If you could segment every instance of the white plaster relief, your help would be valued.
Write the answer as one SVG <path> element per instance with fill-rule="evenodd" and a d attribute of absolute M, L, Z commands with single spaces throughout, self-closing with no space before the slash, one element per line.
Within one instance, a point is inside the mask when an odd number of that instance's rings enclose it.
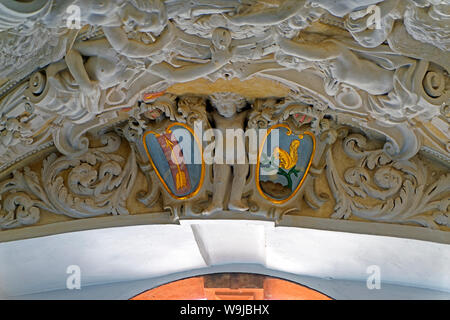
<path fill-rule="evenodd" d="M 152 111 L 157 110 L 162 121 L 177 121 L 190 124 L 201 118 L 206 127 L 210 125 L 202 97 L 190 97 L 178 102 L 170 94 L 143 104 L 144 93 L 165 91 L 172 84 L 204 78 L 212 80 L 238 78 L 242 80 L 260 77 L 278 81 L 293 90 L 280 104 L 270 100 L 249 101 L 251 108 L 248 115 L 249 127 L 266 127 L 278 123 L 287 123 L 297 129 L 305 129 L 304 124 L 296 123 L 293 114 L 300 113 L 313 119 L 307 126 L 321 139 L 321 149 L 313 168 L 319 176 L 324 172 L 319 163 L 326 161 L 328 180 L 338 203 L 335 218 L 348 218 L 353 215 L 372 220 L 404 223 L 411 222 L 434 228 L 448 224 L 448 175 L 429 178 L 428 173 L 421 171 L 417 153 L 430 147 L 422 144 L 429 134 L 414 125 L 438 117 L 446 122 L 449 97 L 448 32 L 447 28 L 449 4 L 444 1 L 387 0 L 379 4 L 381 29 L 372 29 L 367 25 L 372 13 L 366 9 L 378 1 L 276 1 L 272 4 L 255 1 L 146 1 L 142 0 L 92 1 L 77 0 L 20 2 L 7 0 L 0 2 L 0 76 L 15 80 L 26 79 L 0 99 L 0 168 L 6 168 L 49 143 L 53 143 L 66 161 L 73 161 L 75 185 L 89 188 L 92 180 L 78 181 L 86 175 L 92 178 L 96 175 L 87 167 L 94 151 L 86 134 L 109 125 L 130 142 L 133 151 L 126 165 L 112 166 L 97 178 L 101 180 L 108 176 L 133 178 L 138 164 L 149 182 L 158 181 L 136 144 L 147 127 L 153 125 Z M 39 215 L 35 200 L 46 210 L 77 217 L 71 204 L 56 208 L 57 199 L 52 200 L 23 181 L 28 174 L 16 172 L 12 181 L 22 181 L 20 194 L 3 200 L 3 228 L 36 223 Z M 362 143 L 363 138 L 344 133 L 357 128 L 369 135 L 376 134 L 382 143 L 378 151 L 351 152 L 347 146 L 346 152 L 361 163 L 342 177 L 333 161 L 332 148 L 342 140 Z M 208 207 L 208 192 L 215 193 L 216 184 L 207 182 L 204 192 L 188 209 L 171 200 L 156 186 L 139 198 L 148 207 L 164 198 L 163 205 L 171 210 L 174 220 L 185 214 L 211 213 L 223 209 L 220 205 Z M 277 207 L 271 211 L 265 210 L 270 204 L 258 205 L 261 199 L 250 195 L 254 185 L 252 176 L 238 192 L 231 207 L 278 220 L 293 208 Z M 319 207 L 324 200 L 313 191 L 314 178 L 308 177 L 296 200 L 304 198 L 311 207 Z M 71 4 L 80 6 L 83 31 L 67 28 L 67 9 Z M 110 206 L 90 206 L 84 216 L 127 211 L 121 203 Z M 323 25 L 327 15 L 343 28 L 337 35 L 317 31 L 317 24 Z M 380 200 L 383 204 L 363 208 L 352 198 L 353 194 Z M 438 159 L 449 158 L 448 142 L 432 145 Z M 374 154 L 379 158 L 368 169 L 366 160 Z M 66 192 L 62 185 L 55 185 L 54 193 Z M 408 210 L 416 199 L 423 201 L 413 210 Z M 128 114 L 117 112 L 128 107 L 132 108 Z M 53 156 L 45 164 L 57 161 Z M 224 93 L 223 100 L 232 93 Z"/>

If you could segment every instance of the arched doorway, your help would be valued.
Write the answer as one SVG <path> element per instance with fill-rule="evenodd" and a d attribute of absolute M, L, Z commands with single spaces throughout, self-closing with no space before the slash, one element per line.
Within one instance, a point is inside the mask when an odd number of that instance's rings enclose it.
<path fill-rule="evenodd" d="M 219 273 L 188 278 L 168 283 L 141 293 L 130 299 L 133 300 L 330 300 L 333 299 L 317 291 L 293 282 L 264 275 L 244 273 Z"/>

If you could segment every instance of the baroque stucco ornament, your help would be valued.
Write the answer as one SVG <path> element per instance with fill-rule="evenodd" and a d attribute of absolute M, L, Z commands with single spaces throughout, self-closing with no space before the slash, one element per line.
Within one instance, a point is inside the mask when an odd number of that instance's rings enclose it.
<path fill-rule="evenodd" d="M 302 214 L 306 212 L 320 212 L 337 219 L 351 219 L 353 215 L 367 220 L 396 223 L 411 223 L 431 228 L 448 227 L 448 218 L 450 177 L 447 169 L 417 155 L 407 160 L 396 160 L 383 150 L 383 140 L 376 134 L 362 134 L 355 129 L 337 122 L 337 117 L 303 103 L 293 103 L 290 98 L 280 99 L 265 98 L 248 101 L 233 93 L 222 93 L 211 96 L 177 96 L 167 94 L 133 109 L 133 116 L 114 127 L 104 127 L 99 133 L 102 141 L 91 140 L 99 147 L 89 147 L 88 151 L 78 156 L 50 155 L 43 158 L 40 171 L 27 167 L 13 172 L 10 178 L 1 183 L 1 228 L 6 229 L 38 223 L 41 213 L 65 215 L 71 218 L 84 218 L 107 214 L 139 214 L 131 203 L 134 199 L 150 210 L 168 210 L 173 221 L 183 218 L 198 218 L 226 212 L 244 214 L 281 222 L 285 216 Z M 287 140 L 292 148 L 279 151 L 278 158 L 287 157 L 278 170 L 285 169 L 283 176 L 290 175 L 294 169 L 302 181 L 296 185 L 288 185 L 289 193 L 274 180 L 259 180 L 261 153 L 257 155 L 258 165 L 247 162 L 234 165 L 201 162 L 201 173 L 191 179 L 192 171 L 179 167 L 171 175 L 188 196 L 175 196 L 164 182 L 170 169 L 164 173 L 149 156 L 148 149 L 157 150 L 156 140 L 147 144 L 146 135 L 150 132 L 171 142 L 159 142 L 169 150 L 178 142 L 166 134 L 176 127 L 187 128 L 194 135 L 193 127 L 200 122 L 203 130 L 210 128 L 220 131 L 222 125 L 213 114 L 207 115 L 206 108 L 208 102 L 214 104 L 218 97 L 227 102 L 227 108 L 216 105 L 218 111 L 236 126 L 245 129 L 287 128 L 294 140 Z M 314 142 L 314 152 L 302 163 L 297 157 L 303 156 L 307 149 L 299 149 L 300 141 L 310 134 Z M 246 157 L 252 157 L 256 150 L 247 144 Z M 146 183 L 136 183 L 140 174 Z M 347 158 L 346 166 L 337 160 Z M 182 188 L 192 183 L 191 191 Z M 240 116 L 247 121 L 238 120 L 235 116 Z M 327 203 L 335 203 L 325 210 Z M 182 172 L 184 179 L 177 179 Z"/>
<path fill-rule="evenodd" d="M 300 214 L 305 210 L 320 210 L 327 201 L 315 185 L 325 179 L 336 206 L 323 216 L 348 219 L 353 216 L 372 221 L 411 223 L 437 228 L 448 225 L 450 145 L 449 140 L 449 65 L 448 2 L 435 0 L 335 1 L 322 0 L 226 1 L 131 0 L 91 1 L 84 0 L 28 1 L 0 0 L 0 79 L 7 81 L 0 89 L 0 115 L 1 227 L 8 228 L 37 223 L 41 212 L 60 214 L 73 218 L 133 213 L 124 199 L 135 196 L 143 207 L 170 210 L 173 218 L 207 216 L 228 210 L 280 221 L 287 214 Z M 143 135 L 150 130 L 161 135 L 174 122 L 193 129 L 196 120 L 202 120 L 203 129 L 213 128 L 217 134 L 226 129 L 268 128 L 278 125 L 287 126 L 297 136 L 310 131 L 316 143 L 309 172 L 293 197 L 283 203 L 272 203 L 257 190 L 256 166 L 247 164 L 206 166 L 203 183 L 194 197 L 181 201 L 170 196 L 150 163 L 142 143 Z M 283 97 L 250 99 L 231 92 L 176 96 L 165 92 L 174 85 L 202 79 L 213 80 L 235 80 L 269 79 L 285 86 L 291 92 Z M 140 173 L 145 177 L 148 189 L 135 195 L 132 190 Z M 335 162 L 338 156 L 348 157 L 351 168 Z M 22 162 L 43 161 L 38 171 Z M 105 147 L 98 147 L 97 135 L 104 135 Z M 80 8 L 74 27 L 73 8 Z M 129 148 L 130 153 L 123 155 L 123 148 Z M 87 199 L 94 194 L 98 196 L 91 202 Z"/>

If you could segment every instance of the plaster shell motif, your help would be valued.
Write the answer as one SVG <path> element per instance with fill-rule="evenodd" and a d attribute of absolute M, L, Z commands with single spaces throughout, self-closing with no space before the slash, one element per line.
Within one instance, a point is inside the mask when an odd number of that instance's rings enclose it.
<path fill-rule="evenodd" d="M 137 165 L 153 188 L 138 196 L 142 204 L 151 207 L 154 203 L 171 210 L 173 217 L 211 213 L 217 209 L 205 206 L 214 190 L 213 171 L 207 170 L 203 192 L 183 205 L 173 201 L 154 185 L 155 177 L 137 142 L 150 124 L 143 114 L 147 103 L 154 103 L 167 119 L 192 125 L 195 119 L 202 119 L 206 127 L 211 125 L 201 97 L 179 98 L 169 95 L 149 101 L 145 98 L 148 93 L 164 92 L 170 85 L 201 79 L 271 79 L 292 90 L 281 104 L 274 99 L 248 101 L 252 106 L 246 118 L 249 127 L 266 127 L 283 123 L 296 130 L 311 130 L 318 139 L 317 153 L 310 173 L 296 196 L 283 207 L 264 202 L 254 191 L 254 175 L 244 182 L 241 192 L 248 204 L 234 206 L 279 221 L 285 214 L 303 210 L 299 204 L 304 198 L 311 208 L 319 209 L 325 200 L 314 192 L 315 177 L 326 176 L 336 203 L 333 218 L 349 218 L 353 215 L 369 220 L 419 224 L 428 227 L 448 226 L 448 169 L 438 176 L 420 168 L 426 159 L 418 158 L 420 149 L 446 165 L 450 162 L 448 143 L 438 141 L 431 147 L 423 142 L 437 140 L 421 124 L 437 117 L 448 126 L 449 118 L 446 112 L 449 98 L 447 14 L 448 4 L 444 1 L 401 1 L 387 0 L 379 4 L 381 28 L 371 29 L 367 21 L 373 17 L 368 7 L 377 1 L 365 1 L 366 8 L 361 9 L 361 2 L 304 1 L 296 0 L 263 2 L 223 1 L 87 1 L 81 0 L 51 1 L 35 0 L 28 3 L 13 1 L 0 4 L 1 77 L 10 79 L 1 89 L 0 111 L 1 115 L 0 166 L 2 170 L 19 167 L 12 180 L 24 194 L 14 198 L 3 196 L 3 228 L 37 223 L 38 209 L 79 218 L 72 210 L 85 208 L 84 215 L 127 213 L 125 203 L 85 203 L 76 196 L 94 187 L 96 179 L 116 179 L 118 191 L 122 182 L 134 180 Z M 20 168 L 19 161 L 37 156 L 36 151 L 54 147 L 58 158 L 72 163 L 74 184 L 84 186 L 85 190 L 63 187 L 60 179 L 51 192 L 61 192 L 61 199 L 46 198 L 46 187 L 38 192 L 27 181 L 42 183 L 36 173 Z M 105 133 L 112 128 L 128 142 L 136 159 L 126 155 L 126 164 L 118 160 L 99 173 L 85 157 L 94 152 L 88 135 Z M 355 168 L 343 172 L 334 162 L 333 152 L 342 145 L 345 154 L 356 161 Z M 80 29 L 67 28 L 69 5 L 90 9 L 80 12 Z M 380 142 L 375 151 L 364 150 L 364 138 L 355 135 L 359 130 Z M 308 129 L 294 120 L 295 113 L 302 113 L 311 119 Z M 414 198 L 423 200 L 413 213 L 409 208 Z M 377 199 L 369 204 L 354 197 Z M 38 39 L 50 39 L 46 47 Z M 57 160 L 54 155 L 43 163 Z M 124 195 L 131 195 L 127 186 Z M 343 132 L 352 131 L 347 138 Z"/>

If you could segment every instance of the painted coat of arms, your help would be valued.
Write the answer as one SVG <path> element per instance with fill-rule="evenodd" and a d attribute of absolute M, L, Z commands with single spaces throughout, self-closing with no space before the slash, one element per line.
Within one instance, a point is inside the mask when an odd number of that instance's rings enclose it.
<path fill-rule="evenodd" d="M 180 123 L 173 123 L 162 134 L 152 131 L 148 131 L 143 137 L 143 142 L 151 164 L 162 184 L 168 193 L 176 199 L 187 199 L 195 196 L 200 189 L 204 178 L 204 164 L 202 156 L 202 147 L 200 142 L 191 128 L 184 124 Z"/>
<path fill-rule="evenodd" d="M 291 199 L 297 193 L 308 173 L 315 151 L 315 138 L 313 134 L 309 132 L 305 132 L 296 136 L 287 125 L 277 125 L 270 128 L 267 133 L 261 144 L 256 171 L 256 181 L 257 187 L 261 195 L 268 200 L 274 203 L 284 203 Z"/>

